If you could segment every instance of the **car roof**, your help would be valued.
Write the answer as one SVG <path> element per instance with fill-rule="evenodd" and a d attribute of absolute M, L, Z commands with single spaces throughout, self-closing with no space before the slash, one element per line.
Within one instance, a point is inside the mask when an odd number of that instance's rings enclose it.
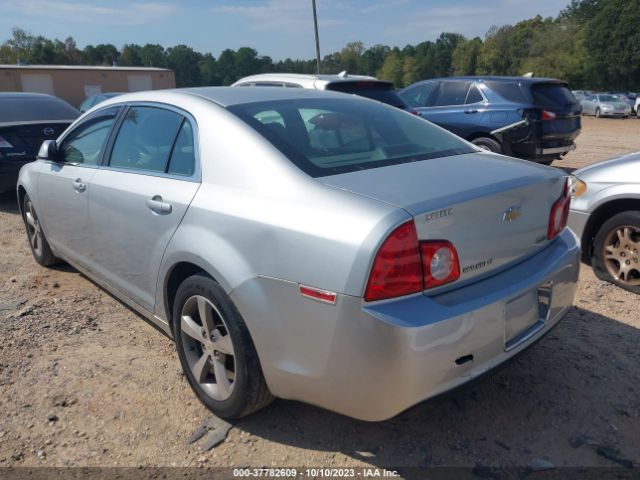
<path fill-rule="evenodd" d="M 29 98 L 36 99 L 54 99 L 59 100 L 58 98 L 51 95 L 41 93 L 27 92 L 0 92 L 0 99 L 6 99 L 10 98 L 15 99 L 25 99 Z"/>
<path fill-rule="evenodd" d="M 445 77 L 429 79 L 430 80 L 456 80 L 479 81 L 490 81 L 501 82 L 499 81 L 510 82 L 517 81 L 523 84 L 546 83 L 557 83 L 566 84 L 567 82 L 558 79 L 543 77 L 533 77 L 511 76 L 459 76 L 455 77 Z"/>
<path fill-rule="evenodd" d="M 362 97 L 324 90 L 296 88 L 267 87 L 253 88 L 222 87 L 196 87 L 192 88 L 169 89 L 128 93 L 107 100 L 99 104 L 100 108 L 112 105 L 130 102 L 155 102 L 180 105 L 181 99 L 197 99 L 214 103 L 225 108 L 237 105 L 273 101 L 304 99 L 335 99 L 356 98 L 368 101 Z"/>
<path fill-rule="evenodd" d="M 242 78 L 233 84 L 235 86 L 242 84 L 261 81 L 266 82 L 296 83 L 306 88 L 321 88 L 331 83 L 337 83 L 358 81 L 362 80 L 373 81 L 384 83 L 390 83 L 370 76 L 354 75 L 343 72 L 339 74 L 303 74 L 281 73 L 270 73 L 253 75 Z"/>

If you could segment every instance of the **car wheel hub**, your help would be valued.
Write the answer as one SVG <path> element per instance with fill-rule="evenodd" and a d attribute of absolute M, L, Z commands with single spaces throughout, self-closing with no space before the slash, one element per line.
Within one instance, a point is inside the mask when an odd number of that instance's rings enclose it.
<path fill-rule="evenodd" d="M 42 236 L 41 227 L 34 210 L 32 202 L 29 201 L 26 206 L 25 213 L 28 235 L 30 245 L 36 255 L 39 257 L 43 254 Z"/>
<path fill-rule="evenodd" d="M 610 232 L 607 237 L 604 243 L 604 250 L 603 255 L 605 266 L 610 275 L 619 281 L 628 285 L 635 286 L 640 285 L 640 228 L 633 226 L 622 226 Z"/>
<path fill-rule="evenodd" d="M 198 295 L 194 295 L 187 300 L 183 307 L 181 317 L 181 337 L 188 365 L 192 375 L 205 393 L 217 401 L 227 400 L 232 394 L 235 382 L 236 365 L 234 349 L 224 317 L 218 308 L 208 298 Z"/>

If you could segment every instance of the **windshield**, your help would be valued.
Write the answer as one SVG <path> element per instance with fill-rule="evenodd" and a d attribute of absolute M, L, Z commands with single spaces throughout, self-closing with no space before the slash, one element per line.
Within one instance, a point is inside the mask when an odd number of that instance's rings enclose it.
<path fill-rule="evenodd" d="M 228 109 L 254 128 L 267 139 L 297 166 L 311 176 L 318 177 L 429 159 L 474 152 L 474 148 L 456 136 L 416 116 L 382 104 L 350 98 L 340 99 L 296 99 L 234 105 Z"/>
<path fill-rule="evenodd" d="M 617 96 L 611 95 L 601 95 L 598 97 L 600 102 L 619 102 L 620 100 Z"/>

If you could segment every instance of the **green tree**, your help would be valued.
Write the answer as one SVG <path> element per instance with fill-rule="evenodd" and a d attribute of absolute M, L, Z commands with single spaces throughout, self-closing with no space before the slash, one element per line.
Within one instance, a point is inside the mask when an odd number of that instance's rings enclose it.
<path fill-rule="evenodd" d="M 183 87 L 198 86 L 202 84 L 202 80 L 199 63 L 202 59 L 202 54 L 195 52 L 192 48 L 185 45 L 178 45 L 167 50 L 167 64 L 170 69 L 174 70 L 175 74 L 177 87 Z"/>
<path fill-rule="evenodd" d="M 146 67 L 167 68 L 167 55 L 164 47 L 158 44 L 146 44 L 140 49 L 139 53 L 141 65 Z"/>
<path fill-rule="evenodd" d="M 403 85 L 404 65 L 403 60 L 398 52 L 392 51 L 386 58 L 378 74 L 378 78 L 392 82 L 396 85 Z"/>
<path fill-rule="evenodd" d="M 477 37 L 470 40 L 464 40 L 459 42 L 453 52 L 452 57 L 452 67 L 454 75 L 474 75 L 477 73 L 478 61 L 483 44 L 480 38 Z"/>
<path fill-rule="evenodd" d="M 122 49 L 119 59 L 119 65 L 124 66 L 143 66 L 143 65 L 140 53 L 141 51 L 141 46 L 134 44 L 125 44 Z"/>

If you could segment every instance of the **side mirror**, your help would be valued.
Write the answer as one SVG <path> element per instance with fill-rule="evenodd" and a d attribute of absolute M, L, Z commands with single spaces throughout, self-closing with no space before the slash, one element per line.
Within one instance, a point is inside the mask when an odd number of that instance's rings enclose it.
<path fill-rule="evenodd" d="M 57 145 L 55 140 L 45 140 L 41 146 L 37 156 L 38 159 L 44 160 L 57 161 L 58 157 L 58 152 Z"/>

